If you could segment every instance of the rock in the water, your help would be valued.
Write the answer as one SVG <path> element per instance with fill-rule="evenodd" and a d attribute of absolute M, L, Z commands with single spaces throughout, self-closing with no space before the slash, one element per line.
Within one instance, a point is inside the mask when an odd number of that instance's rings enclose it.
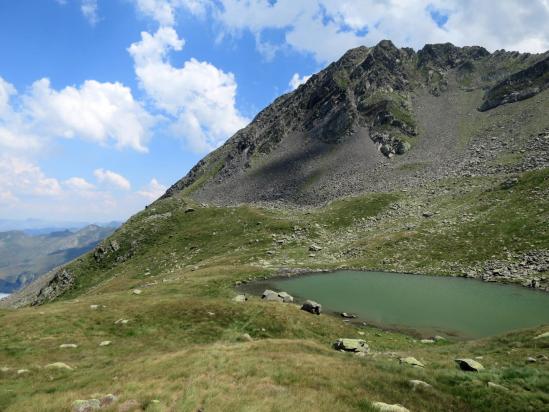
<path fill-rule="evenodd" d="M 66 364 L 62 362 L 54 362 L 56 363 L 52 363 L 45 366 L 48 369 L 56 369 L 73 370 L 73 368 Z"/>
<path fill-rule="evenodd" d="M 321 304 L 311 300 L 306 300 L 301 307 L 302 310 L 315 314 L 320 315 L 322 307 Z"/>
<path fill-rule="evenodd" d="M 534 339 L 538 339 L 549 338 L 549 331 L 547 332 L 545 332 L 535 337 L 534 338 Z"/>
<path fill-rule="evenodd" d="M 509 389 L 507 387 L 497 384 L 493 382 L 488 382 L 487 386 L 491 388 L 498 389 L 508 391 Z"/>
<path fill-rule="evenodd" d="M 401 405 L 397 404 L 389 404 L 382 402 L 374 402 L 373 401 L 372 406 L 379 411 L 384 412 L 410 412 L 409 410 Z"/>
<path fill-rule="evenodd" d="M 73 402 L 72 407 L 72 411 L 75 412 L 90 412 L 98 410 L 101 408 L 101 403 L 99 399 L 89 399 L 87 400 L 77 400 Z"/>
<path fill-rule="evenodd" d="M 367 343 L 361 339 L 341 338 L 336 340 L 333 345 L 334 349 L 349 352 L 360 352 L 369 353 L 369 347 Z"/>
<path fill-rule="evenodd" d="M 131 292 L 135 295 L 140 295 L 142 294 L 142 290 L 138 289 L 135 289 Z"/>
<path fill-rule="evenodd" d="M 242 294 L 238 295 L 233 298 L 233 301 L 238 302 L 243 302 L 247 301 L 247 299 L 246 295 Z"/>
<path fill-rule="evenodd" d="M 400 363 L 410 365 L 416 367 L 424 367 L 424 364 L 413 357 L 404 357 L 399 359 Z"/>
<path fill-rule="evenodd" d="M 432 388 L 432 384 L 431 386 L 429 383 L 419 380 L 409 380 L 408 382 L 414 391 L 418 389 L 425 389 Z"/>
<path fill-rule="evenodd" d="M 464 370 L 465 371 L 474 371 L 476 372 L 484 369 L 483 365 L 472 359 L 465 358 L 461 359 L 455 359 L 455 362 L 459 365 L 460 369 Z"/>
<path fill-rule="evenodd" d="M 103 341 L 98 345 L 101 347 L 110 346 L 112 343 L 112 341 Z"/>
<path fill-rule="evenodd" d="M 344 312 L 340 313 L 341 317 L 349 319 L 353 319 L 357 317 L 357 315 L 352 314 Z"/>
<path fill-rule="evenodd" d="M 285 292 L 277 292 L 270 290 L 265 290 L 262 295 L 262 299 L 268 301 L 283 302 L 288 303 L 293 302 L 293 297 L 287 293 Z"/>
<path fill-rule="evenodd" d="M 62 349 L 69 348 L 76 348 L 79 346 L 75 344 L 62 344 L 58 347 Z"/>

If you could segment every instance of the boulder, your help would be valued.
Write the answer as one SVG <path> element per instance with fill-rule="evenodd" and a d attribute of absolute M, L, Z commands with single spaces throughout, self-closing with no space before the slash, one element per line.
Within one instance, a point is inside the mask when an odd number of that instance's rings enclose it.
<path fill-rule="evenodd" d="M 73 402 L 72 407 L 72 411 L 75 412 L 90 412 L 95 411 L 101 409 L 101 403 L 99 399 L 89 399 L 87 400 L 77 400 Z"/>
<path fill-rule="evenodd" d="M 281 302 L 288 303 L 293 302 L 293 297 L 287 293 L 285 292 L 277 292 L 270 290 L 265 290 L 262 295 L 262 299 L 269 301 Z"/>
<path fill-rule="evenodd" d="M 45 368 L 50 369 L 56 369 L 73 370 L 73 368 L 66 364 L 62 362 L 54 362 L 56 363 L 52 363 L 45 366 Z"/>
<path fill-rule="evenodd" d="M 339 338 L 339 339 L 335 341 L 333 345 L 334 349 L 342 351 L 351 352 L 358 352 L 369 353 L 369 346 L 364 340 L 360 339 L 343 338 Z"/>
<path fill-rule="evenodd" d="M 432 384 L 431 386 L 429 383 L 419 380 L 409 380 L 408 382 L 412 388 L 413 392 L 414 391 L 418 389 L 427 389 L 432 388 Z"/>
<path fill-rule="evenodd" d="M 376 410 L 383 412 L 410 412 L 409 410 L 401 405 L 397 404 L 389 404 L 381 402 L 373 402 L 372 405 Z"/>
<path fill-rule="evenodd" d="M 399 358 L 400 363 L 410 365 L 416 367 L 422 367 L 422 369 L 425 365 L 421 362 L 416 359 L 417 358 L 411 357 L 402 357 L 404 358 Z"/>
<path fill-rule="evenodd" d="M 464 358 L 460 359 L 455 359 L 455 361 L 458 365 L 463 371 L 472 371 L 476 372 L 484 369 L 483 365 L 479 363 L 479 362 L 472 359 Z"/>
<path fill-rule="evenodd" d="M 243 302 L 247 301 L 247 299 L 246 295 L 243 294 L 239 294 L 233 298 L 233 301 L 238 302 Z"/>
<path fill-rule="evenodd" d="M 302 310 L 315 314 L 320 315 L 321 311 L 321 304 L 311 300 L 306 300 L 301 307 L 301 311 Z"/>

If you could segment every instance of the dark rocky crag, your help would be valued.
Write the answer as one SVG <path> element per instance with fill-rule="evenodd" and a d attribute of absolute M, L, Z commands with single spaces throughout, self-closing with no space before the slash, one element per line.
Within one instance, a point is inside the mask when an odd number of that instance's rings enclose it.
<path fill-rule="evenodd" d="M 491 54 L 482 47 L 457 47 L 449 43 L 429 45 L 417 52 L 408 48 L 398 49 L 388 39 L 371 48 L 361 47 L 350 50 L 338 61 L 331 64 L 293 92 L 281 96 L 256 116 L 250 125 L 238 132 L 221 147 L 204 158 L 190 172 L 167 191 L 165 197 L 183 193 L 200 201 L 221 204 L 237 204 L 243 202 L 287 203 L 302 205 L 317 205 L 342 196 L 368 191 L 380 191 L 392 187 L 408 186 L 412 183 L 409 178 L 394 172 L 395 168 L 410 163 L 430 164 L 420 174 L 419 182 L 464 171 L 458 168 L 466 159 L 455 120 L 463 111 L 459 101 L 465 95 L 473 93 L 478 95 L 474 110 L 488 110 L 541 93 L 548 85 L 547 54 L 537 55 L 500 51 Z"/>

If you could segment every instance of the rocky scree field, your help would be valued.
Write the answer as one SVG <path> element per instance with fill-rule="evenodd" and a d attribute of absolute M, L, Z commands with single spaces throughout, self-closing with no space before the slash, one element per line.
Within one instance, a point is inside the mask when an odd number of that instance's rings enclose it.
<path fill-rule="evenodd" d="M 280 97 L 222 147 L 205 158 L 159 200 L 134 216 L 92 252 L 53 272 L 0 304 L 0 410 L 71 411 L 91 405 L 89 410 L 278 411 L 293 409 L 323 411 L 424 411 L 547 411 L 549 403 L 549 327 L 545 326 L 476 341 L 437 340 L 423 343 L 419 336 L 348 324 L 335 317 L 307 313 L 290 303 L 266 302 L 255 296 L 235 303 L 235 285 L 276 275 L 339 268 L 357 268 L 478 278 L 548 290 L 549 133 L 547 71 L 540 70 L 548 56 L 499 51 L 491 54 L 479 47 L 458 48 L 449 44 L 425 46 L 422 50 L 398 49 L 385 40 L 373 48 L 355 48 L 292 93 Z M 363 339 L 368 345 L 368 353 L 339 352 L 331 346 L 339 338 Z M 482 363 L 482 371 L 463 371 L 455 361 L 459 357 Z"/>

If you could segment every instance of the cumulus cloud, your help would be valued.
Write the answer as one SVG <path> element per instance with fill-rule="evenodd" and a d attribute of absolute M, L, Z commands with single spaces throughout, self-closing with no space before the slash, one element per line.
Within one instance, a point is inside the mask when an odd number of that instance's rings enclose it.
<path fill-rule="evenodd" d="M 152 178 L 148 185 L 142 188 L 142 189 L 136 193 L 150 201 L 154 201 L 166 192 L 167 187 L 158 182 L 157 178 Z"/>
<path fill-rule="evenodd" d="M 182 8 L 196 15 L 202 15 L 209 4 L 209 0 L 136 0 L 136 4 L 139 11 L 145 15 L 154 19 L 162 26 L 173 26 L 175 22 L 175 16 L 177 8 Z"/>
<path fill-rule="evenodd" d="M 104 145 L 113 144 L 118 148 L 130 148 L 140 152 L 146 152 L 151 129 L 157 121 L 157 118 L 148 113 L 140 102 L 134 99 L 130 89 L 119 83 L 103 83 L 93 80 L 85 81 L 80 87 L 70 86 L 58 91 L 52 88 L 49 80 L 45 78 L 34 82 L 27 92 L 19 95 L 12 85 L 0 77 L 0 148 L 15 151 L 37 149 L 49 139 L 60 138 L 80 138 Z"/>
<path fill-rule="evenodd" d="M 126 190 L 130 190 L 131 186 L 130 182 L 123 176 L 119 174 L 112 171 L 101 168 L 94 170 L 94 175 L 100 183 L 104 183 Z"/>
<path fill-rule="evenodd" d="M 135 63 L 135 71 L 141 87 L 152 100 L 156 107 L 170 115 L 173 121 L 171 129 L 174 134 L 183 138 L 191 149 L 201 152 L 212 150 L 221 144 L 236 131 L 246 125 L 248 120 L 240 114 L 235 105 L 237 84 L 232 73 L 226 73 L 208 62 L 201 62 L 193 58 L 185 62 L 181 68 L 174 67 L 167 58 L 170 51 L 180 51 L 184 44 L 172 27 L 160 27 L 154 35 L 143 31 L 141 40 L 131 45 L 128 50 Z"/>
<path fill-rule="evenodd" d="M 81 7 L 81 11 L 83 15 L 89 23 L 92 26 L 96 25 L 99 20 L 98 9 L 98 5 L 97 0 L 82 0 Z"/>
<path fill-rule="evenodd" d="M 71 178 L 66 180 L 64 183 L 67 187 L 73 190 L 80 191 L 90 191 L 95 189 L 94 185 L 88 182 L 83 178 L 79 177 L 73 177 Z"/>
<path fill-rule="evenodd" d="M 429 0 L 407 1 L 380 0 L 292 0 L 219 0 L 212 14 L 222 25 L 226 33 L 237 34 L 246 30 L 260 37 L 263 33 L 274 30 L 279 31 L 285 44 L 297 51 L 309 53 L 320 63 L 337 59 L 348 49 L 361 44 L 372 45 L 385 38 L 393 40 L 397 45 L 419 48 L 426 43 L 450 41 L 457 45 L 477 44 L 492 50 L 501 48 L 532 52 L 540 52 L 549 49 L 549 3 L 545 0 L 535 0 L 527 2 L 519 0 L 510 0 L 502 2 L 481 2 L 470 0 Z"/>
<path fill-rule="evenodd" d="M 32 196 L 56 196 L 62 194 L 62 189 L 58 180 L 47 176 L 44 173 L 38 166 L 22 158 L 4 155 L 0 159 L 0 191 L 6 196 L 10 196 L 12 200 L 16 199 L 19 195 Z"/>
<path fill-rule="evenodd" d="M 306 83 L 312 76 L 313 75 L 308 75 L 300 76 L 299 73 L 294 73 L 289 83 L 291 90 L 295 90 L 296 89 L 302 84 Z"/>

